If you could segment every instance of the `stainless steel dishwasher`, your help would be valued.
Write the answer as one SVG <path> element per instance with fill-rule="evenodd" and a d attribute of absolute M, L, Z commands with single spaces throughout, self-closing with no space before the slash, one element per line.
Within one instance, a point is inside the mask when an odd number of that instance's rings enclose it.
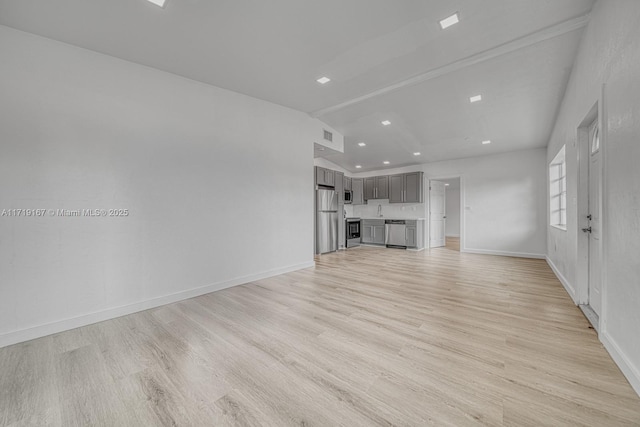
<path fill-rule="evenodd" d="M 404 220 L 385 220 L 385 243 L 386 247 L 402 248 L 406 249 L 406 224 Z"/>

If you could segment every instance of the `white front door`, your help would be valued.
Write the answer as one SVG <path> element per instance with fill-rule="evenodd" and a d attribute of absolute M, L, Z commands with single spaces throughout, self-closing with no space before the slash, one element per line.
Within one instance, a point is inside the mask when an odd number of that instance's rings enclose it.
<path fill-rule="evenodd" d="M 445 238 L 445 185 L 443 182 L 435 181 L 430 181 L 429 192 L 429 208 L 430 212 L 429 223 L 429 236 L 430 242 L 429 247 L 433 248 L 445 246 L 446 243 Z"/>
<path fill-rule="evenodd" d="M 597 118 L 589 128 L 589 147 L 590 151 L 589 166 L 589 204 L 588 208 L 590 217 L 588 233 L 589 233 L 589 305 L 598 316 L 600 315 L 602 302 L 601 293 L 601 206 L 602 195 L 601 178 L 601 166 L 600 133 Z"/>

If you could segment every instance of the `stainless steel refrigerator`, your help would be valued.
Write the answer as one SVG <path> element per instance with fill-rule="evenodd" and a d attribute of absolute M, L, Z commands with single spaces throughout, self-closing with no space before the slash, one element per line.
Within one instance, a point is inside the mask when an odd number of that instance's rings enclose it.
<path fill-rule="evenodd" d="M 320 254 L 330 252 L 337 251 L 338 247 L 338 196 L 336 191 L 328 189 L 317 189 L 316 194 L 316 253 Z"/>

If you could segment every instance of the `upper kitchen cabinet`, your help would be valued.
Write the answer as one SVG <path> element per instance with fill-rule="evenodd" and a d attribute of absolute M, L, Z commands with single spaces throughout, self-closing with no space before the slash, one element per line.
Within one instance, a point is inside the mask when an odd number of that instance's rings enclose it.
<path fill-rule="evenodd" d="M 316 167 L 316 184 L 326 186 L 335 187 L 335 171 L 331 170 L 320 167 Z"/>
<path fill-rule="evenodd" d="M 385 199 L 389 198 L 389 181 L 388 176 L 379 176 L 375 177 L 364 178 L 364 197 L 365 201 L 371 199 Z"/>
<path fill-rule="evenodd" d="M 389 203 L 423 203 L 423 172 L 415 172 L 404 174 L 394 175 L 389 177 Z"/>
<path fill-rule="evenodd" d="M 404 201 L 405 177 L 403 173 L 399 175 L 393 175 L 389 177 L 389 203 L 401 203 Z"/>
<path fill-rule="evenodd" d="M 344 190 L 348 191 L 352 191 L 352 178 L 346 177 L 343 178 L 344 184 L 343 182 Z"/>
<path fill-rule="evenodd" d="M 365 178 L 364 181 L 364 200 L 375 199 L 375 180 L 374 176 L 369 178 Z"/>
<path fill-rule="evenodd" d="M 338 196 L 338 217 L 340 218 L 338 222 L 338 248 L 344 248 L 346 240 L 345 239 L 345 221 L 341 219 L 343 218 L 344 206 L 344 174 L 341 172 L 335 171 L 335 190 Z"/>
<path fill-rule="evenodd" d="M 423 203 L 423 172 L 415 172 L 406 174 L 405 175 L 404 203 Z"/>
<path fill-rule="evenodd" d="M 344 174 L 341 172 L 337 172 L 336 170 L 335 175 L 335 191 L 337 192 L 338 196 L 338 203 L 341 205 L 345 204 L 344 203 Z"/>
<path fill-rule="evenodd" d="M 388 176 L 379 176 L 375 177 L 376 183 L 376 199 L 389 199 L 389 183 Z"/>
<path fill-rule="evenodd" d="M 352 190 L 353 193 L 352 198 L 353 198 L 352 205 L 361 205 L 365 204 L 364 193 L 364 180 L 361 178 L 351 178 Z"/>

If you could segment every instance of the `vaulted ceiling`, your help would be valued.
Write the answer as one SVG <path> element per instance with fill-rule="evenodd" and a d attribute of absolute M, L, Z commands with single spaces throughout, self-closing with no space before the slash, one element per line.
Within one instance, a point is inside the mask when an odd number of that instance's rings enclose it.
<path fill-rule="evenodd" d="M 0 0 L 0 24 L 23 30 L 287 106 L 316 116 L 345 135 L 345 152 L 325 154 L 328 159 L 353 172 L 362 171 L 546 146 L 568 79 L 583 28 L 595 0 L 327 0 L 320 2 L 304 0 L 169 0 L 163 9 L 143 0 Z M 460 23 L 443 30 L 437 22 L 458 11 Z M 324 75 L 332 80 L 324 86 L 315 81 Z M 468 97 L 480 94 L 483 101 L 471 104 Z M 383 127 L 382 120 L 389 120 L 391 124 Z"/>

